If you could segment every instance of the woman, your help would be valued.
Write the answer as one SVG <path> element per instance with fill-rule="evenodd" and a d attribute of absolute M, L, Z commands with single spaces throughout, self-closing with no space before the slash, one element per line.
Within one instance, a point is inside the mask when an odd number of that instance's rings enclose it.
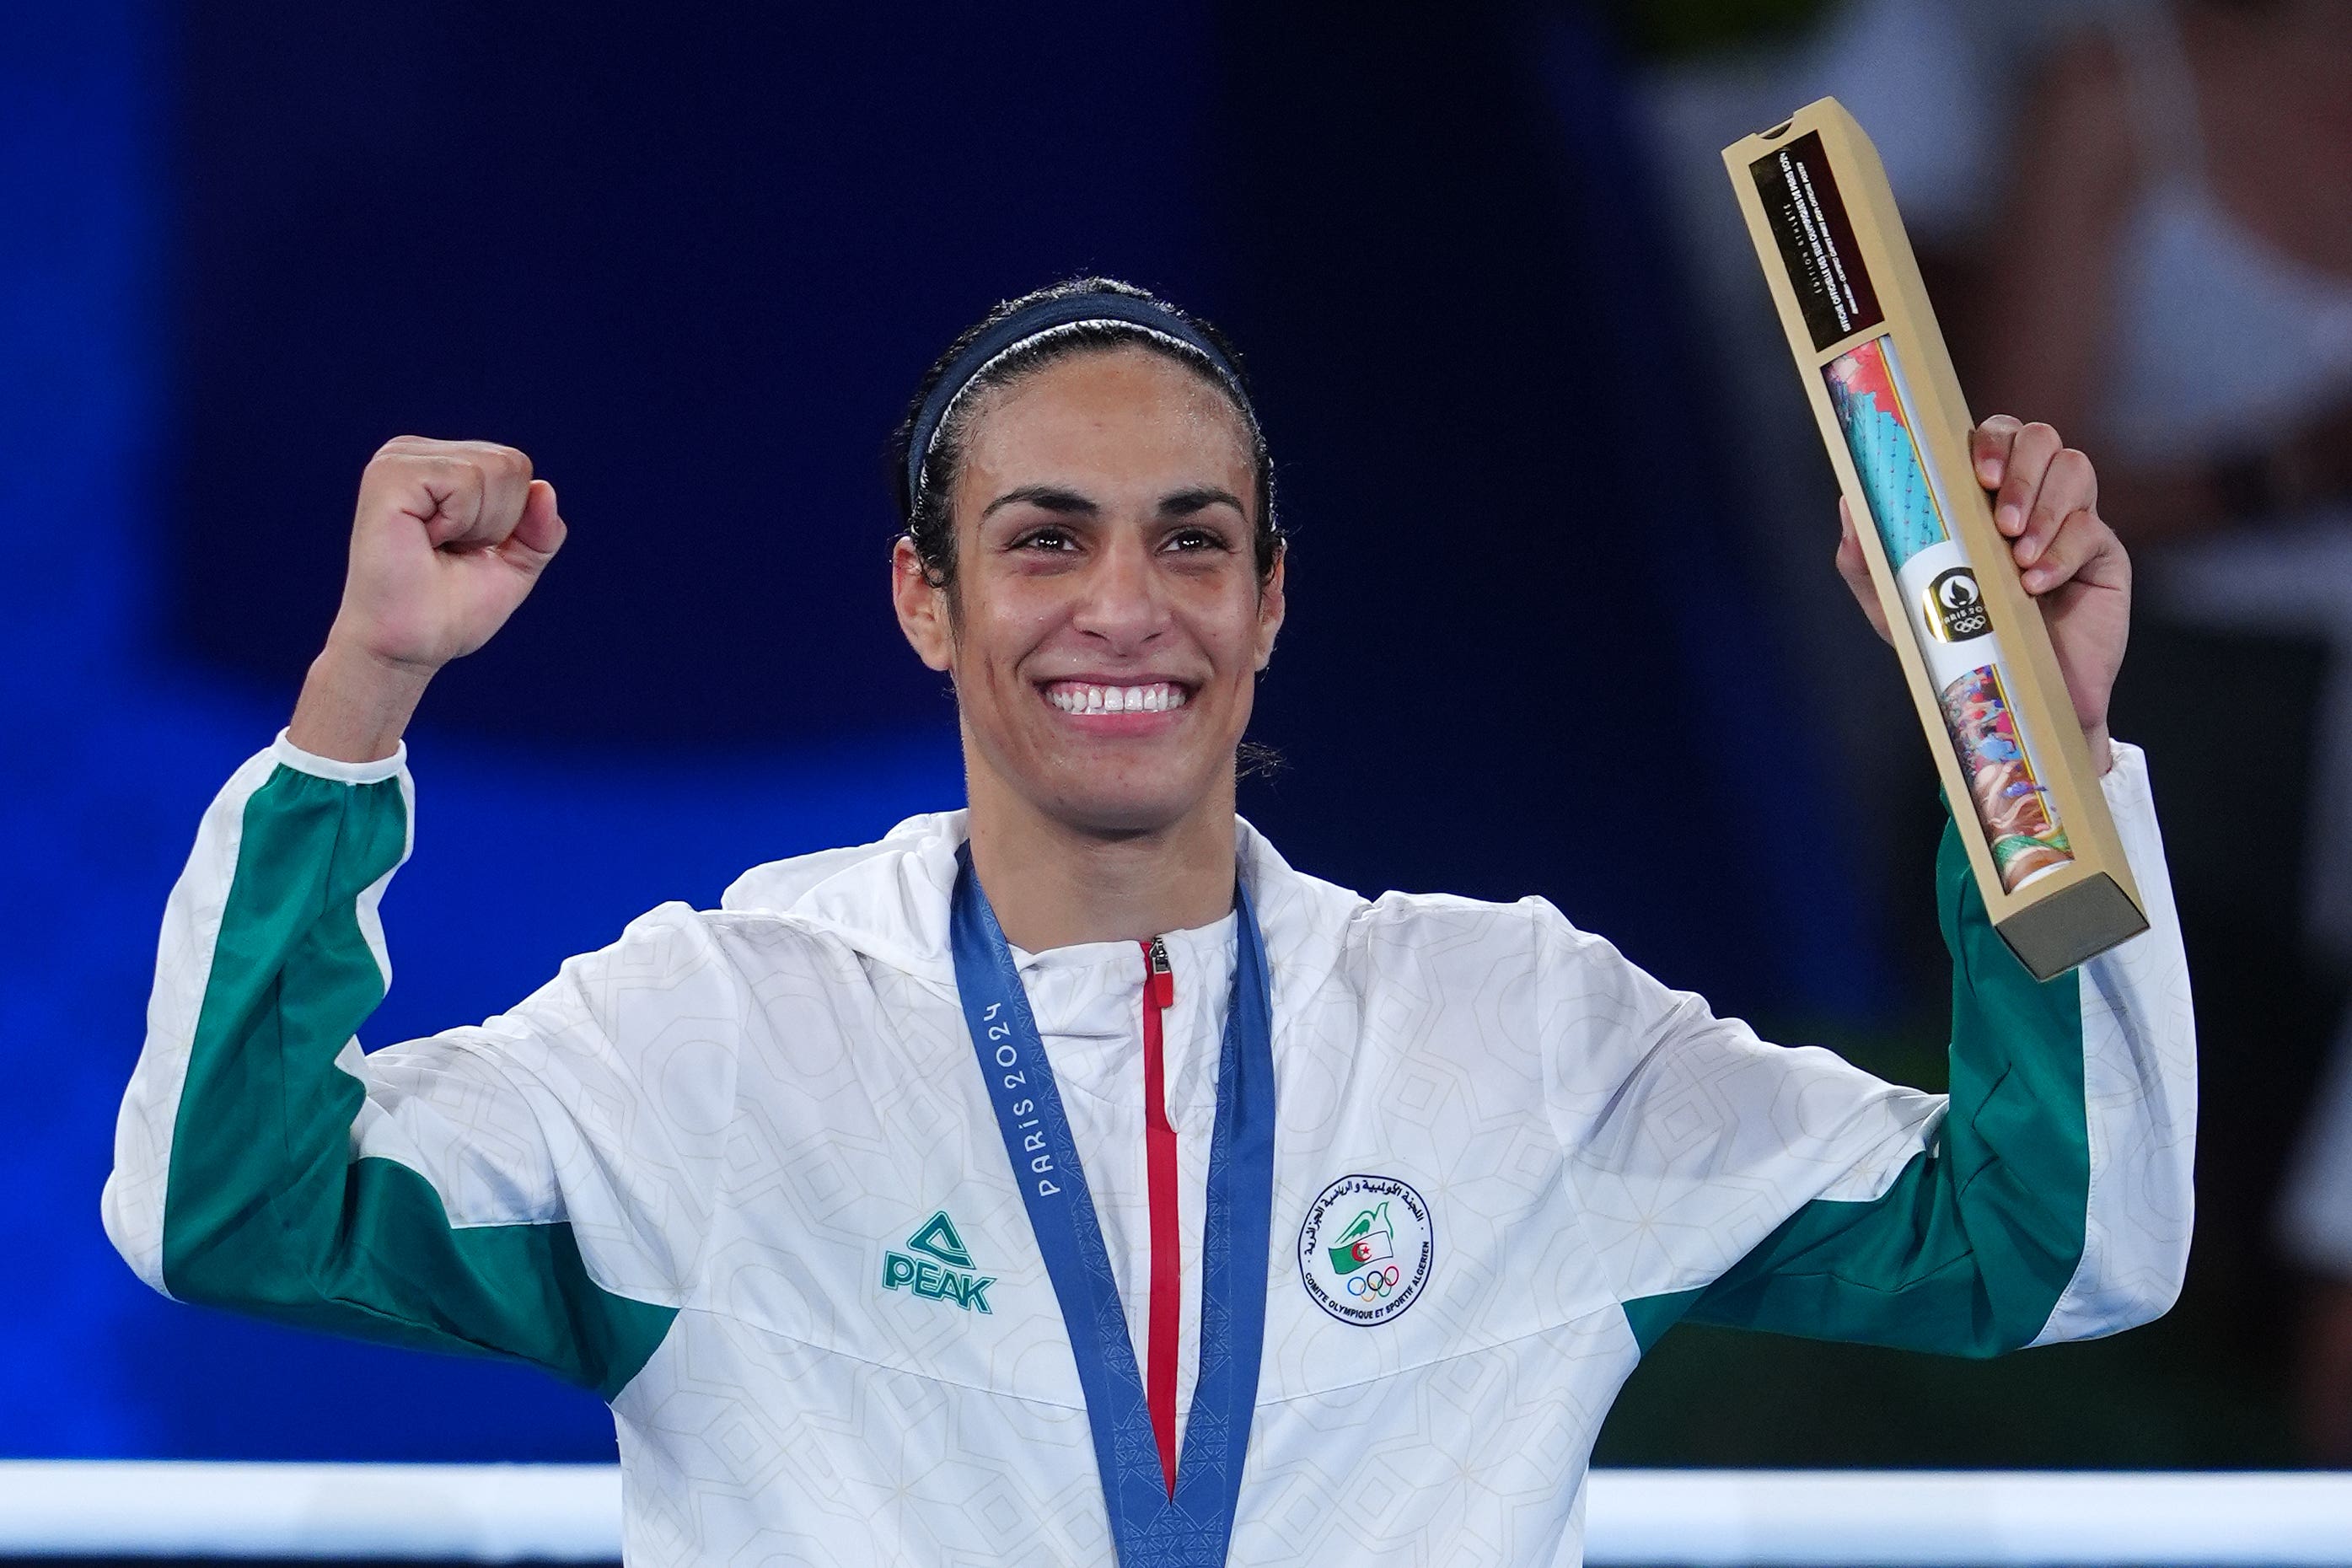
<path fill-rule="evenodd" d="M 106 1215 L 125 1258 L 167 1293 L 380 1339 L 524 1358 L 603 1393 L 621 1434 L 630 1561 L 1296 1561 L 1339 1545 L 1437 1561 L 1554 1562 L 1577 1551 L 1585 1461 L 1602 1412 L 1646 1345 L 1681 1317 L 1975 1353 L 2113 1331 L 2161 1312 L 2176 1293 L 2186 1244 L 2194 1090 L 2185 982 L 2140 759 L 2116 744 L 2106 780 L 2156 929 L 2062 981 L 2035 985 L 1991 934 L 1955 838 L 1940 868 L 1957 963 L 1952 1101 L 1881 1083 L 1819 1049 L 1781 1050 L 1652 980 L 1544 903 L 1352 893 L 1296 872 L 1234 812 L 1235 754 L 1286 606 L 1270 460 L 1233 355 L 1211 328 L 1125 286 L 1087 279 L 1004 304 L 941 357 L 904 426 L 896 612 L 918 656 L 955 680 L 970 807 L 906 822 L 882 841 L 757 868 L 712 912 L 664 905 L 501 1017 L 364 1056 L 347 1043 L 384 984 L 376 899 L 409 844 L 402 731 L 431 672 L 491 636 L 562 542 L 553 492 L 509 448 L 401 439 L 363 477 L 344 605 L 284 736 L 229 782 L 169 907 L 149 1041 L 125 1105 Z M 2002 487 L 2100 763 L 2129 578 L 2080 464 L 2043 428 L 2001 420 L 1978 433 L 1986 481 Z"/>

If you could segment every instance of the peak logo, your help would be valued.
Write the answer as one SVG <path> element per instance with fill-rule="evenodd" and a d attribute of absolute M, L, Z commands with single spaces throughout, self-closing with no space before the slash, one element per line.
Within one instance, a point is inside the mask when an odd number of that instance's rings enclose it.
<path fill-rule="evenodd" d="M 992 1314 L 985 1292 L 996 1278 L 977 1275 L 973 1261 L 950 1217 L 941 1209 L 910 1234 L 904 1251 L 885 1251 L 881 1283 L 886 1292 L 905 1289 L 918 1298 L 950 1303 L 967 1311 Z"/>

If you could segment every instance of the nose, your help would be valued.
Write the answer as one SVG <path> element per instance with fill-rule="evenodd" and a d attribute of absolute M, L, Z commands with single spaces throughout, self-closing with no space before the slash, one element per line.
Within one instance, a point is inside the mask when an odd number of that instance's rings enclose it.
<path fill-rule="evenodd" d="M 1139 531 L 1122 529 L 1112 531 L 1088 571 L 1072 622 L 1076 630 L 1103 642 L 1107 652 L 1122 655 L 1139 651 L 1159 636 L 1168 624 L 1169 609 L 1150 550 Z"/>

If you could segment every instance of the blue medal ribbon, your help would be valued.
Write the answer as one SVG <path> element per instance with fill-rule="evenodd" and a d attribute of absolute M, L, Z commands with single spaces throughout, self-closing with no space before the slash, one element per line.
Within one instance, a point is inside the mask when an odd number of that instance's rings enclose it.
<path fill-rule="evenodd" d="M 1204 1228 L 1199 1367 L 1172 1497 L 1168 1494 L 1143 1384 L 1094 1205 L 1046 1055 L 1011 951 L 971 865 L 969 847 L 961 850 L 950 911 L 950 943 L 961 1002 L 1026 1211 L 1062 1312 L 1077 1367 L 1118 1558 L 1126 1568 L 1213 1568 L 1227 1560 L 1261 1365 L 1272 1201 L 1275 1109 L 1270 978 L 1261 933 L 1248 893 L 1236 879 L 1236 961 L 1220 1058 Z"/>

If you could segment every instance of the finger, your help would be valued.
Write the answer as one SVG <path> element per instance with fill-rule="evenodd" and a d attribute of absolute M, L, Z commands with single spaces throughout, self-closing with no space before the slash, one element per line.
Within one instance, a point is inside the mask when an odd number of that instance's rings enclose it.
<path fill-rule="evenodd" d="M 2049 465 L 2063 447 L 2055 429 L 2040 422 L 2022 426 L 2016 434 L 2003 465 L 2003 476 L 1994 507 L 1996 526 L 2004 536 L 2014 538 L 2022 533 L 2029 512 Z"/>
<path fill-rule="evenodd" d="M 2089 458 L 2076 448 L 2062 448 L 2050 461 L 2027 516 L 2025 531 L 2014 541 L 2013 554 L 2019 567 L 2030 567 L 2044 552 L 2063 522 L 2073 514 L 2095 508 L 2096 477 Z"/>
<path fill-rule="evenodd" d="M 436 548 L 464 536 L 478 524 L 484 502 L 483 475 L 477 466 L 449 452 L 447 443 L 428 443 L 404 437 L 403 442 L 390 443 L 370 464 L 362 479 L 361 510 L 362 521 L 378 514 L 404 516 L 424 529 L 428 544 Z"/>
<path fill-rule="evenodd" d="M 2039 597 L 2071 583 L 2080 583 L 2087 586 L 2117 589 L 2129 587 L 2130 567 L 2127 554 L 2112 529 L 2091 510 L 2075 510 L 2065 519 L 2039 561 L 2023 574 L 2021 581 L 2029 593 Z"/>
<path fill-rule="evenodd" d="M 403 434 L 387 440 L 373 456 L 378 458 L 400 456 L 446 456 L 450 449 L 463 444 L 441 439 Z"/>
<path fill-rule="evenodd" d="M 1855 532 L 1848 503 L 1842 497 L 1839 503 L 1841 531 L 1835 555 L 1836 567 L 1862 607 L 1866 619 L 1883 641 L 1892 642 L 1891 632 L 1879 597 L 1870 574 L 1867 561 Z"/>
<path fill-rule="evenodd" d="M 1979 424 L 1971 434 L 1971 459 L 1983 487 L 1989 489 L 1996 488 L 2002 481 L 2011 445 L 2017 433 L 2022 426 L 2022 422 L 2010 416 L 1997 414 Z"/>
<path fill-rule="evenodd" d="M 555 489 L 547 480 L 534 479 L 530 481 L 520 517 L 507 539 L 497 547 L 499 553 L 512 563 L 535 574 L 560 549 L 569 531 L 559 512 Z"/>
<path fill-rule="evenodd" d="M 466 442 L 453 457 L 456 461 L 471 466 L 478 473 L 481 501 L 468 527 L 443 541 L 448 546 L 457 548 L 495 548 L 511 534 L 523 514 L 532 479 L 531 460 L 517 448 L 484 442 Z"/>

